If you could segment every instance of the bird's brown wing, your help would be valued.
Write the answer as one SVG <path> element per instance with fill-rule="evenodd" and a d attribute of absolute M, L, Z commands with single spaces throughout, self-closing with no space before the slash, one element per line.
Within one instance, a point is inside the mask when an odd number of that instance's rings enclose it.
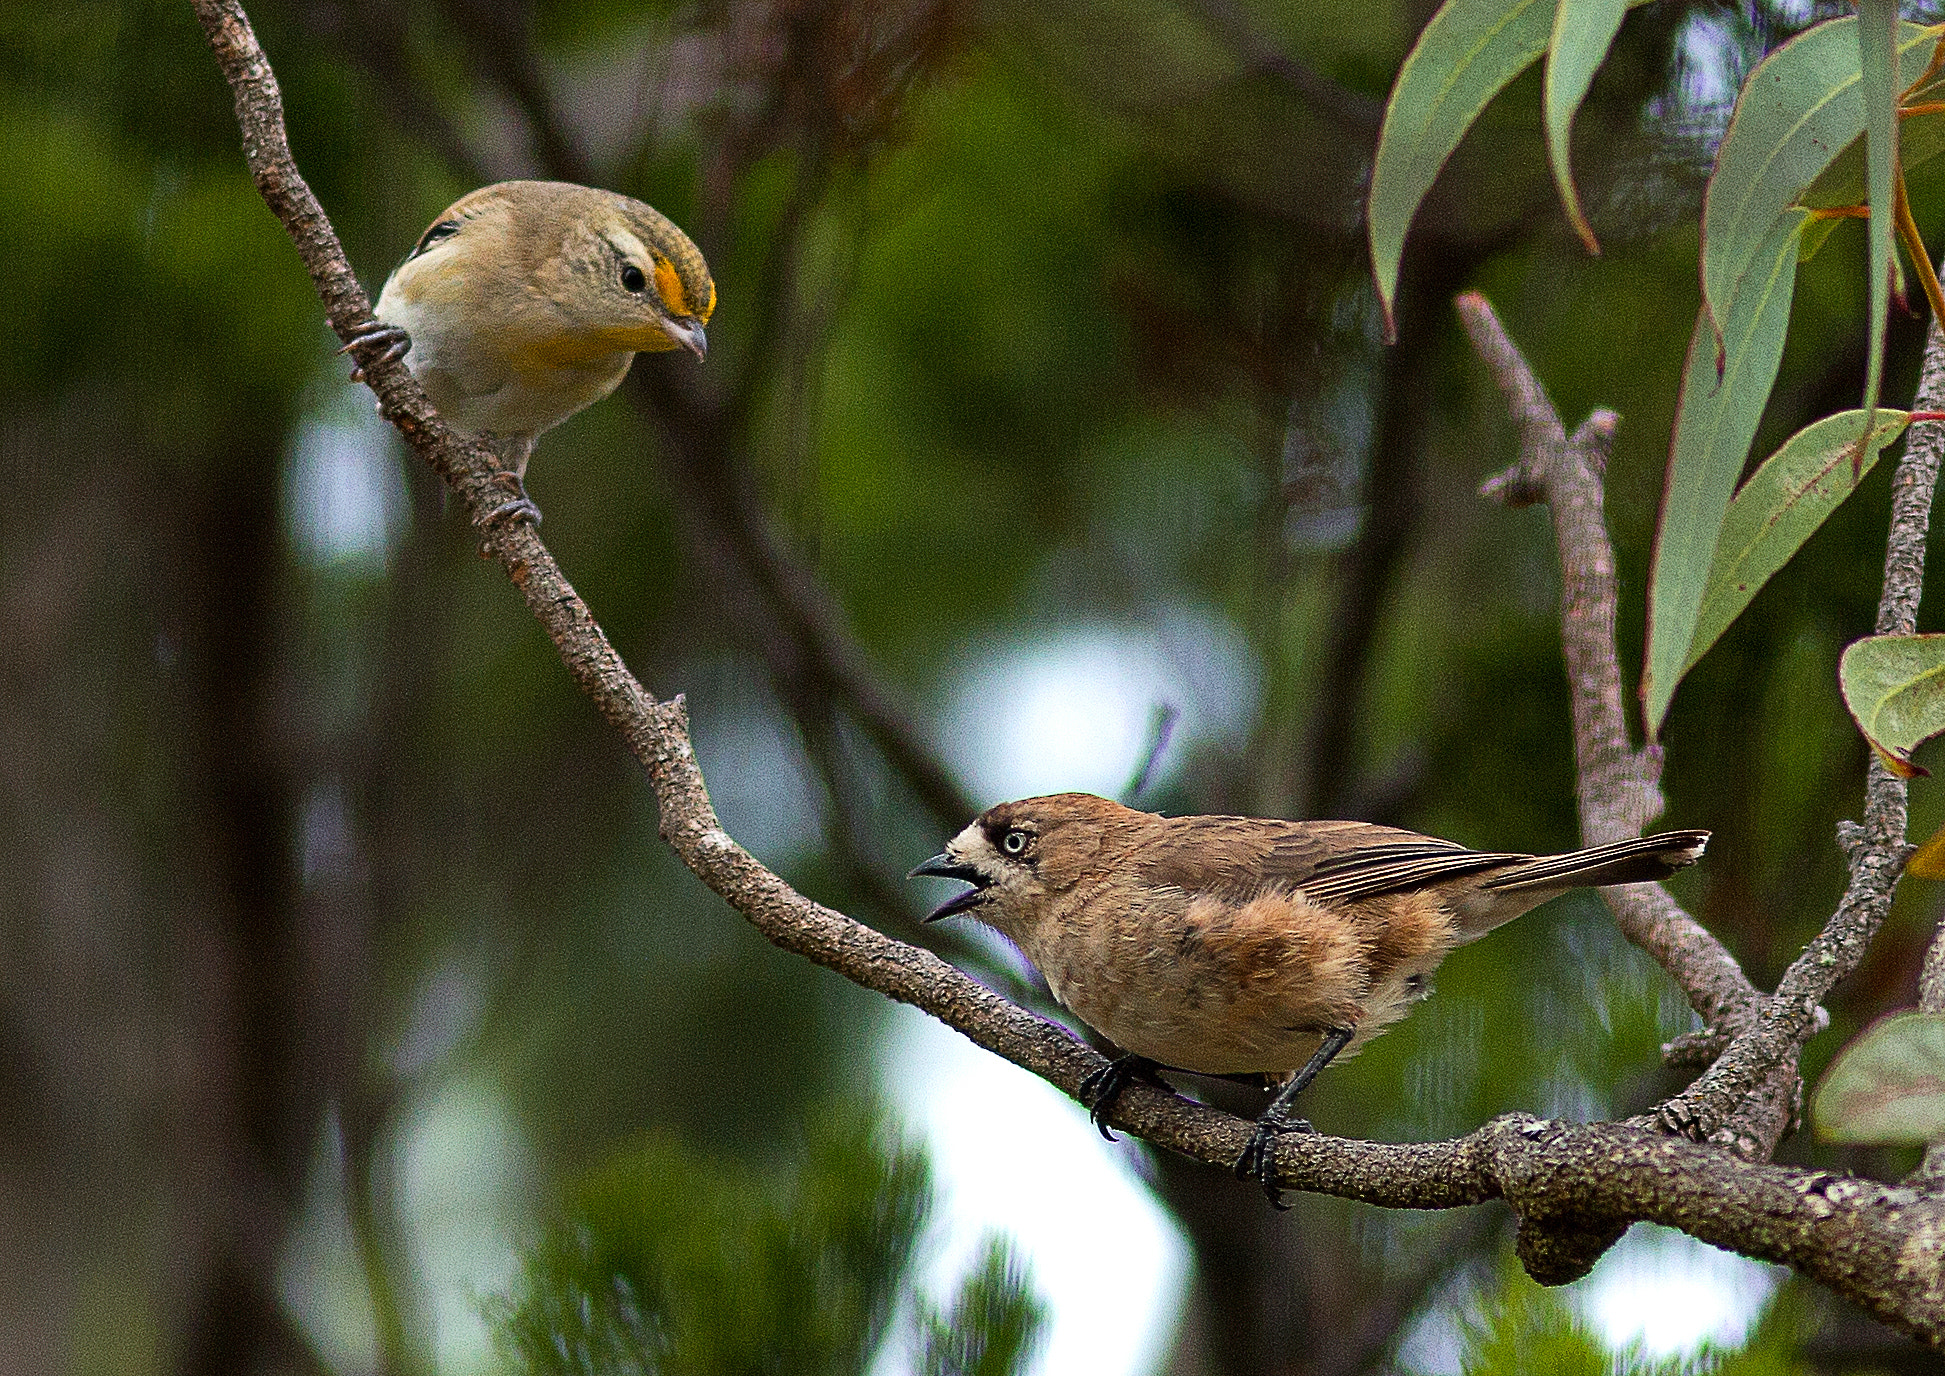
<path fill-rule="evenodd" d="M 1152 883 L 1243 899 L 1271 889 L 1300 889 L 1313 900 L 1348 901 L 1414 889 L 1529 859 L 1525 854 L 1476 852 L 1458 844 L 1399 829 L 1358 822 L 1274 822 L 1247 818 L 1195 817 L 1176 819 L 1147 848 L 1146 878 Z"/>

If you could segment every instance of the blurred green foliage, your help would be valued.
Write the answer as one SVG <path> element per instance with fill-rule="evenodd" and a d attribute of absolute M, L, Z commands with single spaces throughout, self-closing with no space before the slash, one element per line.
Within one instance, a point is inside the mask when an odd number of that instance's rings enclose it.
<path fill-rule="evenodd" d="M 1549 1376 L 1807 1376 L 1816 1369 L 1802 1360 L 1799 1349 L 1810 1330 L 1800 1283 L 1787 1283 L 1770 1298 L 1740 1344 L 1724 1345 L 1705 1340 L 1694 1352 L 1657 1358 L 1648 1354 L 1638 1340 L 1623 1351 L 1611 1351 L 1566 1296 L 1532 1283 L 1509 1257 L 1502 1259 L 1491 1293 L 1480 1296 L 1477 1313 L 1465 1321 L 1461 1359 L 1464 1376 L 1523 1376 L 1544 1371 Z"/>
<path fill-rule="evenodd" d="M 932 1202 L 927 1162 L 870 1108 L 851 1105 L 821 1114 L 801 1154 L 785 1172 L 756 1173 L 709 1159 L 667 1137 L 619 1154 L 574 1189 L 562 1215 L 528 1251 L 512 1293 L 488 1306 L 488 1316 L 516 1369 L 530 1376 L 815 1376 L 867 1371 L 886 1342 L 910 1344 L 922 1376 L 1011 1376 L 1024 1372 L 1047 1322 L 1045 1306 L 1004 1240 L 990 1238 L 951 1302 L 941 1308 L 917 1289 L 914 1275 Z"/>

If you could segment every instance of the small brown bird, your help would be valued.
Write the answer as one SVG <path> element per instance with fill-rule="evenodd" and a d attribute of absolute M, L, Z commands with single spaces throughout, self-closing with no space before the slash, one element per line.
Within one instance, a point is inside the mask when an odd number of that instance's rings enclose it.
<path fill-rule="evenodd" d="M 1448 953 L 1569 889 L 1659 880 L 1701 857 L 1709 832 L 1679 831 L 1552 856 L 1483 852 L 1404 830 L 1359 822 L 1269 820 L 1224 815 L 1164 818 L 1085 793 L 1004 802 L 987 810 L 911 874 L 966 880 L 974 887 L 941 903 L 926 920 L 969 914 L 1010 938 L 1040 971 L 1059 1002 L 1126 1053 L 1082 1083 L 1081 1100 L 1105 1135 L 1105 1116 L 1126 1084 L 1164 1069 L 1282 1083 L 1236 1166 L 1238 1178 L 1257 1177 L 1277 1203 L 1273 1142 L 1279 1132 L 1312 1130 L 1289 1112 L 1297 1095 L 1334 1056 L 1351 1054 L 1429 994 L 1431 974 Z"/>

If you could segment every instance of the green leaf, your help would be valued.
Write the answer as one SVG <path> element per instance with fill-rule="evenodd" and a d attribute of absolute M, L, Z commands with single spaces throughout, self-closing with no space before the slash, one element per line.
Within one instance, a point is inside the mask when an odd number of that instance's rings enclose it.
<path fill-rule="evenodd" d="M 1871 636 L 1847 646 L 1840 663 L 1840 683 L 1847 707 L 1868 741 L 1895 771 L 1908 777 L 1925 772 L 1911 762 L 1910 753 L 1918 744 L 1945 729 L 1945 634 Z"/>
<path fill-rule="evenodd" d="M 1641 689 L 1649 736 L 1657 733 L 1678 682 L 1690 661 L 1702 599 L 1726 512 L 1776 376 L 1789 319 L 1800 233 L 1810 218 L 1808 211 L 1792 210 L 1775 223 L 1730 307 L 1719 379 L 1707 305 L 1702 308 L 1689 346 L 1656 539 L 1648 598 L 1648 644 Z"/>
<path fill-rule="evenodd" d="M 1719 332 L 1742 277 L 1761 263 L 1759 256 L 1776 224 L 1865 128 L 1865 106 L 1855 18 L 1845 17 L 1814 26 L 1769 55 L 1746 80 L 1712 172 L 1704 203 L 1702 277 L 1705 307 Z M 1924 65 L 1936 43 L 1937 31 L 1901 24 L 1898 42 L 1900 60 Z"/>
<path fill-rule="evenodd" d="M 1897 0 L 1858 0 L 1857 32 L 1867 144 L 1866 156 L 1869 206 L 1869 340 L 1867 348 L 1867 373 L 1862 408 L 1866 413 L 1858 438 L 1869 428 L 1880 396 L 1893 269 L 1894 202 L 1898 163 L 1898 29 Z"/>
<path fill-rule="evenodd" d="M 1374 164 L 1368 207 L 1369 244 L 1388 339 L 1395 336 L 1393 308 L 1406 230 L 1442 166 L 1491 99 L 1545 51 L 1553 26 L 1553 6 L 1546 0 L 1446 0 L 1424 29 L 1398 74 L 1388 104 Z"/>
<path fill-rule="evenodd" d="M 1798 198 L 1798 203 L 1811 208 L 1849 207 L 1863 204 L 1867 198 L 1866 135 L 1861 131 L 1841 151 Z M 1904 115 L 1899 126 L 1899 162 L 1906 175 L 1945 152 L 1945 111 Z M 1943 25 L 1921 31 L 1925 38 L 1900 50 L 1900 67 L 1929 63 Z M 1935 103 L 1945 97 L 1945 74 L 1939 74 L 1906 94 L 1906 105 Z"/>
<path fill-rule="evenodd" d="M 1599 253 L 1599 244 L 1583 212 L 1572 177 L 1570 163 L 1570 136 L 1573 119 L 1591 84 L 1594 74 L 1606 57 L 1628 9 L 1626 0 L 1558 0 L 1547 56 L 1544 111 L 1550 161 L 1563 206 L 1573 226 L 1590 253 Z"/>
<path fill-rule="evenodd" d="M 1911 422 L 1910 412 L 1881 409 L 1870 433 L 1861 465 L 1852 462 L 1866 413 L 1854 409 L 1819 420 L 1796 433 L 1751 476 L 1728 504 L 1712 559 L 1683 673 L 1703 656 L 1773 574 L 1783 566 L 1874 465 L 1884 447 L 1896 440 Z"/>
<path fill-rule="evenodd" d="M 1879 1145 L 1945 1142 L 1945 1016 L 1910 1010 L 1889 1014 L 1865 1030 L 1839 1053 L 1815 1092 L 1811 1115 L 1818 1135 L 1829 1141 Z"/>

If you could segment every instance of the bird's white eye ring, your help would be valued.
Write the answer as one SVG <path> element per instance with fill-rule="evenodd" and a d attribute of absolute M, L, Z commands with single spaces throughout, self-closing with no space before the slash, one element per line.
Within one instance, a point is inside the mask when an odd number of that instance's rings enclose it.
<path fill-rule="evenodd" d="M 1024 853 L 1027 847 L 1029 839 L 1028 834 L 1024 830 L 1014 829 L 1008 831 L 1002 839 L 1001 846 L 1005 853 L 1011 856 L 1018 856 Z"/>

